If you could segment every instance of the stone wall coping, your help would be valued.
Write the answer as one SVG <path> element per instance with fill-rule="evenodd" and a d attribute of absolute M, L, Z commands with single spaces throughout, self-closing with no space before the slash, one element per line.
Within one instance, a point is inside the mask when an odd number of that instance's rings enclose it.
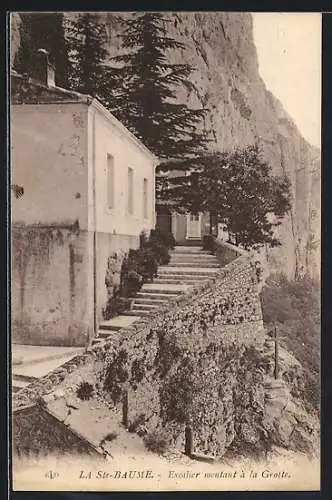
<path fill-rule="evenodd" d="M 225 242 L 227 241 L 220 239 L 222 238 L 216 238 L 215 242 L 219 245 L 242 255 L 250 256 L 250 252 L 229 242 Z"/>

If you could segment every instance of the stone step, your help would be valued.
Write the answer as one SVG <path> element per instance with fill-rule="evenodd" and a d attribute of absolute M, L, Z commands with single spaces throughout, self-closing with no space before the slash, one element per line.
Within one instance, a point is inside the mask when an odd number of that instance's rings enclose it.
<path fill-rule="evenodd" d="M 103 330 L 99 329 L 98 332 L 97 338 L 103 339 L 108 338 L 110 338 L 114 333 L 118 331 L 119 330 L 113 330 L 115 331 L 109 330 Z"/>
<path fill-rule="evenodd" d="M 99 337 L 96 337 L 92 339 L 91 344 L 93 346 L 98 344 L 102 342 L 107 339 L 107 337 L 103 338 Z"/>
<path fill-rule="evenodd" d="M 202 259 L 190 259 L 186 258 L 182 260 L 175 259 L 171 259 L 169 263 L 167 264 L 170 266 L 182 267 L 182 264 L 190 263 L 192 267 L 197 267 L 195 266 L 204 267 L 209 267 L 211 263 L 212 264 L 216 264 L 219 268 L 219 262 L 215 259 L 210 260 Z"/>
<path fill-rule="evenodd" d="M 185 261 L 187 262 L 172 262 L 172 267 L 182 268 L 185 267 L 196 267 L 198 263 L 196 265 L 196 263 Z M 204 261 L 204 266 L 200 266 L 202 267 L 209 268 L 218 268 L 220 267 L 218 263 L 219 262 L 213 262 L 205 263 Z M 160 266 L 163 267 L 165 266 Z"/>
<path fill-rule="evenodd" d="M 186 279 L 185 277 L 177 278 L 173 279 L 164 277 L 158 278 L 157 277 L 154 281 L 155 284 L 170 284 L 179 285 L 184 284 L 189 285 L 193 285 L 202 281 L 205 279 L 209 279 L 205 276 L 204 278 L 200 279 Z"/>
<path fill-rule="evenodd" d="M 181 294 L 188 290 L 190 286 L 186 285 L 180 285 L 170 284 L 162 283 L 164 284 L 151 283 L 147 283 L 149 284 L 144 284 L 142 288 L 141 287 L 141 292 L 153 293 L 170 294 Z"/>
<path fill-rule="evenodd" d="M 169 302 L 171 295 L 170 297 L 170 293 L 168 296 L 168 299 L 157 299 L 156 297 L 152 298 L 147 298 L 137 297 L 134 299 L 134 304 L 144 304 L 159 305 L 163 305 Z M 173 296 L 176 297 L 176 295 Z"/>
<path fill-rule="evenodd" d="M 207 251 L 203 250 L 201 246 L 175 246 L 173 250 L 170 252 L 172 255 L 173 251 L 175 253 L 208 253 Z"/>
<path fill-rule="evenodd" d="M 187 258 L 195 261 L 200 259 L 211 260 L 215 260 L 217 259 L 215 255 L 201 252 L 202 253 L 185 253 L 175 252 L 170 254 L 172 260 L 181 260 L 185 258 Z"/>
<path fill-rule="evenodd" d="M 208 279 L 206 278 L 212 276 L 213 278 L 214 274 L 210 273 L 202 275 L 200 274 L 187 274 L 183 273 L 175 274 L 170 274 L 167 273 L 163 274 L 158 274 L 157 278 L 155 279 L 160 279 L 165 280 L 174 279 L 182 281 L 198 281 L 204 279 Z"/>
<path fill-rule="evenodd" d="M 124 313 L 128 316 L 136 317 L 137 320 L 137 317 L 149 316 L 150 314 L 150 309 L 149 311 L 145 310 L 129 310 Z"/>
<path fill-rule="evenodd" d="M 123 314 L 109 320 L 103 321 L 99 324 L 99 330 L 102 331 L 117 331 L 123 328 L 125 328 L 132 325 L 133 321 L 133 319 L 126 314 Z"/>
<path fill-rule="evenodd" d="M 159 273 L 166 274 L 175 274 L 180 275 L 181 273 L 190 274 L 196 274 L 200 275 L 211 274 L 217 274 L 218 272 L 219 266 L 213 267 L 207 267 L 189 266 L 182 269 L 180 267 L 172 266 L 160 266 L 158 269 L 158 275 Z"/>
<path fill-rule="evenodd" d="M 136 303 L 136 300 L 130 310 L 133 311 L 141 311 L 150 310 L 148 311 L 158 310 L 160 306 L 161 305 L 150 304 L 146 304 Z"/>
<path fill-rule="evenodd" d="M 170 292 L 170 293 L 164 292 L 166 293 L 160 292 L 158 290 L 154 292 L 149 292 L 145 291 L 137 293 L 135 298 L 141 298 L 146 300 L 150 300 L 154 301 L 155 300 L 159 302 L 165 301 L 169 301 L 171 299 L 177 298 L 179 294 Z"/>
<path fill-rule="evenodd" d="M 212 268 L 194 268 L 196 267 L 180 269 L 182 268 L 180 268 L 168 267 L 170 268 L 165 268 L 158 270 L 158 274 L 157 277 L 164 276 L 184 276 L 188 277 L 193 276 L 200 276 L 213 275 L 217 275 L 219 271 L 218 269 Z M 204 271 L 201 270 L 203 269 Z"/>

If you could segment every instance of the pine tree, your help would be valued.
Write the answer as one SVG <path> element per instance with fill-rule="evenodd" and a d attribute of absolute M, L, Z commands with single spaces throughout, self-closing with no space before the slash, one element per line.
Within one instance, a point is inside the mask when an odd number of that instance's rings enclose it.
<path fill-rule="evenodd" d="M 62 13 L 20 13 L 21 20 L 20 31 L 20 46 L 15 58 L 14 65 L 14 69 L 20 73 L 34 74 L 34 65 L 39 63 L 36 57 L 38 49 L 46 49 L 50 54 L 51 61 L 54 62 L 56 69 L 56 85 L 66 87 L 67 83 L 68 64 L 67 49 L 64 31 L 64 22 Z"/>
<path fill-rule="evenodd" d="M 168 36 L 166 26 L 169 21 L 162 14 L 154 13 L 136 14 L 133 19 L 127 21 L 127 27 L 121 36 L 124 53 L 112 58 L 116 64 L 112 70 L 114 80 L 110 86 L 107 105 L 115 115 L 121 121 L 152 151 L 162 160 L 177 159 L 177 169 L 186 169 L 188 165 L 188 160 L 204 149 L 206 141 L 204 134 L 197 131 L 204 115 L 204 110 L 191 109 L 184 104 L 174 103 L 177 87 L 187 81 L 190 76 L 192 69 L 188 64 L 170 64 L 167 58 L 166 51 L 185 48 L 183 44 Z"/>
<path fill-rule="evenodd" d="M 77 15 L 78 17 L 67 22 L 69 57 L 70 61 L 69 86 L 72 90 L 96 96 L 97 95 L 104 104 L 105 84 L 107 84 L 108 71 L 105 63 L 108 53 L 105 47 L 106 41 L 106 34 L 105 27 L 101 22 L 100 15 L 88 12 Z"/>

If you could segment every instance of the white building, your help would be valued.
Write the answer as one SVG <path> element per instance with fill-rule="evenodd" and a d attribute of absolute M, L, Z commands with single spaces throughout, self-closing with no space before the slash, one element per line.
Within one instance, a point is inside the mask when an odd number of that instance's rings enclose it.
<path fill-rule="evenodd" d="M 140 233 L 155 227 L 155 167 L 158 161 L 147 148 L 94 98 L 56 87 L 49 66 L 45 71 L 45 82 L 36 82 L 16 74 L 12 74 L 11 137 L 11 183 L 21 195 L 12 197 L 13 251 L 12 278 L 12 313 L 14 336 L 18 342 L 67 345 L 84 345 L 94 334 L 107 298 L 105 279 L 107 260 L 112 253 L 138 247 Z"/>

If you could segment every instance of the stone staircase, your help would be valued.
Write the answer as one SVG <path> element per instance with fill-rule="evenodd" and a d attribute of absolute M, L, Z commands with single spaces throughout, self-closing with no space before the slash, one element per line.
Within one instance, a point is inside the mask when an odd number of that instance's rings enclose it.
<path fill-rule="evenodd" d="M 218 272 L 220 267 L 216 257 L 198 247 L 192 246 L 177 246 L 170 252 L 171 256 L 169 264 L 158 268 L 158 276 L 150 283 L 146 283 L 131 301 L 131 307 L 122 315 L 107 321 L 103 321 L 100 325 L 97 338 L 93 339 L 92 344 L 95 344 L 110 337 L 114 331 L 115 332 L 122 328 L 130 326 L 141 317 L 147 316 L 157 313 L 159 308 L 175 297 L 187 291 L 190 287 L 195 286 L 201 282 L 215 276 Z"/>

